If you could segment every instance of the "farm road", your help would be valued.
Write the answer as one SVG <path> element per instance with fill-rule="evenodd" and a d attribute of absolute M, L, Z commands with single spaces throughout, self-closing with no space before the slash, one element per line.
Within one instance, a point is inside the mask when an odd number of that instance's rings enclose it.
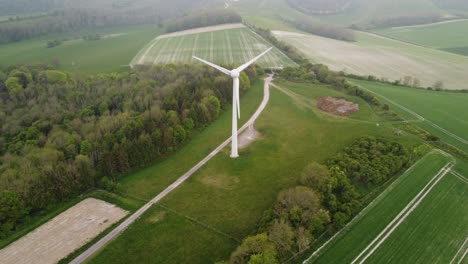
<path fill-rule="evenodd" d="M 186 173 L 179 178 L 146 204 L 139 209 L 113 230 L 94 244 L 89 248 L 69 263 L 74 264 L 78 264 L 83 262 L 88 258 L 99 250 L 105 245 L 124 231 L 127 227 L 133 223 L 154 204 L 158 202 L 183 183 L 199 169 L 203 166 L 212 158 L 228 145 L 231 141 L 231 137 L 226 140 L 201 161 L 193 167 Z M 270 93 L 269 89 L 273 76 L 271 75 L 265 79 L 264 88 L 264 97 L 260 105 L 256 111 L 246 123 L 239 129 L 238 133 L 240 134 L 250 126 L 254 124 L 256 120 L 263 111 L 268 103 L 270 97 Z"/>

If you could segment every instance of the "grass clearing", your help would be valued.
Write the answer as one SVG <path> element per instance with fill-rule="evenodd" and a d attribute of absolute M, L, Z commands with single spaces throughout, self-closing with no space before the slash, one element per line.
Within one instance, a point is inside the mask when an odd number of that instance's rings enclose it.
<path fill-rule="evenodd" d="M 356 80 L 352 80 L 352 82 L 376 94 L 381 98 L 387 101 L 391 108 L 407 120 L 417 120 L 413 114 L 402 108 L 403 107 L 424 118 L 424 121 L 417 121 L 415 124 L 437 136 L 447 143 L 452 145 L 468 153 L 468 116 L 465 114 L 468 110 L 468 94 L 464 93 L 442 92 L 432 91 L 402 87 L 374 82 Z M 398 106 L 384 98 L 392 100 L 393 102 L 397 102 Z"/>
<path fill-rule="evenodd" d="M 93 74 L 109 72 L 124 71 L 128 70 L 128 65 L 131 60 L 138 51 L 144 45 L 161 32 L 153 25 L 141 25 L 143 26 L 122 27 L 106 28 L 95 31 L 84 31 L 60 34 L 56 34 L 9 44 L 0 45 L 0 64 L 4 66 L 15 64 L 44 63 L 50 63 L 56 60 L 60 63 L 59 69 L 74 73 L 85 74 Z M 46 44 L 47 40 L 70 38 L 74 38 L 93 33 L 98 33 L 105 37 L 98 41 L 86 41 L 81 39 L 77 39 L 66 41 L 61 45 L 53 48 L 46 48 Z"/>
<path fill-rule="evenodd" d="M 297 184 L 299 174 L 305 165 L 314 160 L 322 162 L 331 156 L 354 139 L 366 135 L 378 135 L 398 141 L 406 145 L 418 144 L 418 139 L 409 135 L 401 137 L 394 136 L 392 127 L 387 125 L 375 126 L 378 119 L 371 111 L 363 113 L 360 119 L 365 119 L 365 114 L 372 123 L 357 119 L 338 118 L 317 113 L 312 103 L 316 98 L 324 96 L 349 97 L 322 85 L 279 83 L 279 85 L 292 91 L 311 104 L 306 107 L 277 89 L 271 87 L 271 98 L 266 110 L 262 113 L 254 126 L 263 136 L 240 152 L 241 157 L 235 160 L 229 159 L 229 148 L 222 151 L 177 189 L 152 208 L 133 225 L 92 259 L 90 263 L 166 262 L 175 263 L 210 263 L 227 258 L 243 237 L 253 232 L 264 210 L 271 206 L 280 190 Z M 190 144 L 190 152 L 182 151 L 177 158 L 169 159 L 171 166 L 166 166 L 164 161 L 158 168 L 147 169 L 145 175 L 140 174 L 130 175 L 121 183 L 131 196 L 149 198 L 159 192 L 158 186 L 165 186 L 166 178 L 177 177 L 185 171 L 174 173 L 173 167 L 191 166 L 200 160 L 197 153 L 205 151 L 206 142 L 194 140 Z M 216 129 L 223 129 L 226 137 L 230 126 L 230 113 L 224 113 L 222 117 L 206 130 L 200 134 L 200 138 L 211 138 L 211 134 L 216 135 Z M 245 104 L 253 91 L 262 89 L 259 84 L 240 101 Z M 165 217 L 154 223 L 153 219 L 162 211 L 166 211 Z M 365 108 L 366 103 L 357 97 L 351 99 L 357 101 Z M 242 105 L 243 117 L 247 116 L 246 107 Z M 186 243 L 189 236 L 191 243 Z M 223 140 L 215 140 L 218 144 Z"/>
<path fill-rule="evenodd" d="M 350 224 L 338 235 L 333 238 L 313 257 L 307 263 L 351 263 L 371 242 L 402 210 L 445 165 L 453 160 L 439 152 L 431 152 L 424 157 L 410 169 L 401 176 L 377 198 Z M 389 253 L 397 254 L 394 250 Z M 443 217 L 443 215 L 438 215 L 438 217 Z M 445 248 L 446 244 L 441 246 Z"/>
<path fill-rule="evenodd" d="M 239 28 L 224 29 L 220 30 L 215 28 L 211 31 L 207 32 L 203 29 L 187 32 L 192 34 L 177 35 L 170 37 L 158 37 L 146 45 L 135 57 L 130 64 L 135 65 L 140 65 L 144 64 L 149 65 L 156 64 L 179 63 L 194 63 L 192 56 L 197 56 L 212 62 L 225 65 L 240 65 L 253 58 L 271 46 L 268 42 L 257 35 L 249 29 L 240 25 Z M 266 68 L 275 68 L 289 66 L 295 66 L 294 62 L 275 48 L 258 61 L 259 65 Z"/>
<path fill-rule="evenodd" d="M 274 31 L 275 36 L 295 47 L 313 62 L 322 63 L 329 66 L 332 70 L 361 75 L 372 75 L 386 78 L 390 80 L 399 80 L 406 76 L 410 76 L 418 78 L 423 86 L 431 86 L 438 81 L 442 81 L 446 89 L 468 89 L 468 57 L 437 50 L 430 48 L 426 48 L 368 33 L 356 32 L 357 42 L 351 43 L 307 34 L 279 31 Z"/>

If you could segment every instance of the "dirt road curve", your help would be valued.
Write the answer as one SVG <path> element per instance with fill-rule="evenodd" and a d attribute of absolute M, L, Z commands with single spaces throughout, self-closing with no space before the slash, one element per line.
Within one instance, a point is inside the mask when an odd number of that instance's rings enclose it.
<path fill-rule="evenodd" d="M 185 181 L 212 158 L 232 142 L 230 137 L 220 145 L 206 157 L 178 179 L 146 204 L 128 218 L 113 230 L 89 248 L 69 263 L 74 264 L 81 263 L 100 249 L 111 240 L 117 236 L 149 209 L 151 206 L 159 201 L 171 192 Z M 249 120 L 239 129 L 238 133 L 240 134 L 252 124 L 253 124 L 265 108 L 270 98 L 269 87 L 272 80 L 272 76 L 265 78 L 264 89 L 264 97 L 259 107 Z"/>

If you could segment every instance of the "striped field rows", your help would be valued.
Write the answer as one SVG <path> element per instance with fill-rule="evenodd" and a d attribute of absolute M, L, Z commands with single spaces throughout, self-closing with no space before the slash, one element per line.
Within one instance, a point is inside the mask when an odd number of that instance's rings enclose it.
<path fill-rule="evenodd" d="M 272 45 L 246 27 L 239 28 L 220 30 L 162 38 L 157 38 L 152 41 L 143 48 L 132 61 L 130 65 L 147 65 L 177 63 L 194 63 L 192 56 L 196 56 L 213 62 L 218 64 L 234 66 L 238 66 L 251 59 L 271 46 Z M 276 48 L 259 60 L 258 64 L 263 67 L 268 68 L 279 68 L 289 66 L 295 66 L 294 62 Z"/>

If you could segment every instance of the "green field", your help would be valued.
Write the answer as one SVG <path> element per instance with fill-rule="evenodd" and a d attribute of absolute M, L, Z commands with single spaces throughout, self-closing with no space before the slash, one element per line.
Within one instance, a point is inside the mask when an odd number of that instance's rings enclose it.
<path fill-rule="evenodd" d="M 96 31 L 85 31 L 52 35 L 48 36 L 4 45 L 0 45 L 0 66 L 6 66 L 15 64 L 36 63 L 50 63 L 56 60 L 60 63 L 60 69 L 75 73 L 86 74 L 92 74 L 128 70 L 128 64 L 135 55 L 146 43 L 159 34 L 159 30 L 153 25 L 138 26 L 100 29 Z M 46 48 L 46 42 L 51 39 L 76 38 L 78 39 L 66 41 L 61 45 L 54 48 Z M 104 38 L 98 41 L 85 41 L 80 38 L 82 35 L 99 33 Z"/>
<path fill-rule="evenodd" d="M 354 24 L 366 27 L 376 18 L 391 16 L 407 15 L 409 10 L 416 10 L 420 13 L 436 13 L 442 15 L 447 15 L 462 14 L 465 12 L 458 10 L 450 10 L 439 7 L 431 0 L 356 0 L 354 7 L 344 12 L 328 15 L 307 15 L 311 19 L 320 23 L 324 23 L 348 27 Z M 231 5 L 250 23 L 254 23 L 275 30 L 283 30 L 287 25 L 282 20 L 283 18 L 289 20 L 306 15 L 288 5 L 287 0 L 266 0 L 260 1 L 247 0 L 243 1 L 230 1 Z"/>
<path fill-rule="evenodd" d="M 199 33 L 193 32 L 190 34 L 178 36 L 156 38 L 144 47 L 132 61 L 131 65 L 139 65 L 144 64 L 148 65 L 170 63 L 194 63 L 192 56 L 197 56 L 212 62 L 225 65 L 240 65 L 250 60 L 271 46 L 269 43 L 245 27 L 231 29 L 219 30 L 208 32 Z M 275 48 L 258 61 L 259 65 L 266 68 L 275 68 L 296 65 L 288 57 Z"/>
<path fill-rule="evenodd" d="M 384 124 L 376 126 L 380 119 L 364 101 L 332 90 L 322 85 L 314 85 L 287 83 L 281 83 L 281 87 L 286 87 L 300 95 L 293 99 L 272 87 L 270 102 L 254 127 L 261 133 L 261 138 L 246 149 L 241 150 L 239 159 L 233 160 L 228 157 L 229 148 L 223 151 L 161 202 L 164 207 L 155 206 L 119 237 L 112 242 L 89 262 L 94 263 L 162 262 L 177 263 L 210 263 L 227 258 L 243 237 L 252 233 L 264 210 L 272 206 L 279 191 L 290 186 L 296 186 L 301 169 L 312 160 L 323 162 L 356 138 L 366 135 L 377 135 L 399 141 L 406 145 L 418 143 L 418 139 L 409 135 L 402 137 L 395 136 L 392 127 Z M 148 199 L 158 193 L 165 186 L 198 161 L 225 138 L 229 137 L 230 115 L 227 111 L 222 117 L 174 156 L 156 166 L 126 177 L 122 182 L 123 187 L 130 196 Z M 339 118 L 318 112 L 313 105 L 313 99 L 327 95 L 341 97 L 360 103 L 362 112 L 350 118 Z M 261 85 L 257 83 L 251 91 L 242 98 L 242 117 L 248 116 L 257 105 L 261 96 Z"/>
<path fill-rule="evenodd" d="M 459 20 L 446 23 L 440 23 L 418 26 L 402 27 L 377 30 L 375 32 L 386 36 L 407 42 L 428 47 L 444 50 L 446 51 L 464 55 L 468 55 L 468 20 Z"/>
<path fill-rule="evenodd" d="M 387 101 L 392 110 L 396 111 L 407 120 L 415 121 L 415 124 L 437 136 L 447 143 L 452 145 L 468 153 L 468 116 L 464 113 L 468 113 L 468 94 L 464 93 L 440 92 L 416 89 L 395 86 L 373 82 L 361 81 L 353 80 L 352 82 L 375 93 L 384 99 L 389 99 L 394 102 Z M 419 118 L 412 113 L 419 115 Z M 424 117 L 424 122 L 420 119 Z"/>
<path fill-rule="evenodd" d="M 396 263 L 450 263 L 464 243 L 465 239 L 468 239 L 468 204 L 466 201 L 468 190 L 468 179 L 464 181 L 456 177 L 452 174 L 448 174 L 440 181 L 423 202 L 400 226 L 372 256 L 368 259 L 368 263 L 388 263 L 388 259 Z M 461 252 L 460 257 L 468 248 L 466 243 Z"/>
<path fill-rule="evenodd" d="M 445 175 L 415 208 L 406 219 L 398 215 L 435 175 L 447 164 L 454 160 L 438 152 L 433 151 L 424 157 L 410 169 L 401 176 L 375 200 L 357 217 L 313 256 L 309 259 L 308 263 L 350 263 L 358 257 L 366 248 L 390 223 L 394 218 L 403 219 L 400 225 L 393 230 L 389 229 L 388 237 L 383 242 L 367 259 L 367 263 L 447 263 L 453 258 L 468 234 L 467 218 L 468 216 L 467 205 L 463 202 L 466 198 L 467 187 L 466 182 L 460 180 L 449 173 Z M 362 256 L 359 260 L 363 260 Z"/>

